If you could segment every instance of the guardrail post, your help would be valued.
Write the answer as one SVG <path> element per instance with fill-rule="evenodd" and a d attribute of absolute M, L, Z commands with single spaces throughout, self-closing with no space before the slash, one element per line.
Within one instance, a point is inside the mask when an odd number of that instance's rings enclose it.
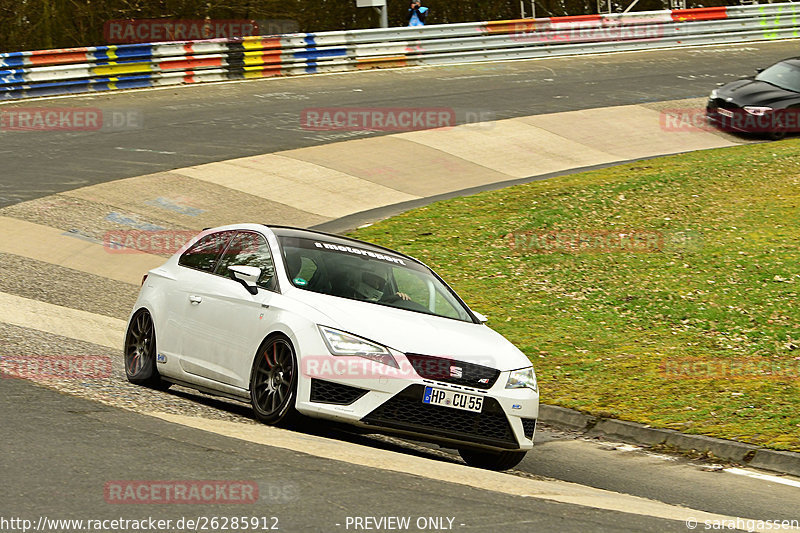
<path fill-rule="evenodd" d="M 386 3 L 387 0 L 356 0 L 356 7 L 372 7 L 379 13 L 380 17 L 380 28 L 388 28 L 388 11 Z"/>
<path fill-rule="evenodd" d="M 529 18 L 536 18 L 535 0 L 530 0 L 531 12 L 531 17 Z M 525 9 L 525 3 L 524 5 L 525 0 L 520 0 L 520 4 L 521 16 L 522 19 L 526 18 Z"/>
<path fill-rule="evenodd" d="M 377 8 L 376 9 L 378 10 L 380 14 L 380 22 L 381 28 L 388 28 L 388 10 L 386 5 L 381 6 L 383 7 Z"/>

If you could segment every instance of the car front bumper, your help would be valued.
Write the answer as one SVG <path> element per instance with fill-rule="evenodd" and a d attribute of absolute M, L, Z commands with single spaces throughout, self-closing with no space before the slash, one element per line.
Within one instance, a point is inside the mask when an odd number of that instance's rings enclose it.
<path fill-rule="evenodd" d="M 352 424 L 374 431 L 400 434 L 413 438 L 452 446 L 498 450 L 527 450 L 532 448 L 538 414 L 539 393 L 531 389 L 505 389 L 510 372 L 498 372 L 495 381 L 486 388 L 472 387 L 442 380 L 424 378 L 412 370 L 395 372 L 387 366 L 385 375 L 364 375 L 345 370 L 347 365 L 339 365 L 341 372 L 334 376 L 328 372 L 315 375 L 306 373 L 298 388 L 297 409 L 304 414 Z M 480 413 L 444 406 L 422 403 L 425 387 L 483 397 L 483 407 Z M 331 356 L 333 363 L 341 363 L 343 358 Z"/>
<path fill-rule="evenodd" d="M 706 107 L 706 117 L 709 123 L 722 131 L 739 133 L 762 134 L 771 134 L 776 132 L 793 133 L 800 133 L 800 114 L 797 110 L 775 109 L 760 115 L 749 113 L 743 108 L 730 103 L 723 104 L 717 99 L 710 99 Z"/>

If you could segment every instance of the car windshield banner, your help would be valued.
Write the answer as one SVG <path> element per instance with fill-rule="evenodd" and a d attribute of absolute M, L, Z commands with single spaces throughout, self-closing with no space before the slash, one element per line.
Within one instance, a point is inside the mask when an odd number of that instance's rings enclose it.
<path fill-rule="evenodd" d="M 282 248 L 293 248 L 312 249 L 324 252 L 330 252 L 352 256 L 359 256 L 365 259 L 373 259 L 384 262 L 403 266 L 423 271 L 428 271 L 423 266 L 417 263 L 390 253 L 384 250 L 366 248 L 351 244 L 344 244 L 337 242 L 332 242 L 327 240 L 307 239 L 295 237 L 280 237 Z"/>

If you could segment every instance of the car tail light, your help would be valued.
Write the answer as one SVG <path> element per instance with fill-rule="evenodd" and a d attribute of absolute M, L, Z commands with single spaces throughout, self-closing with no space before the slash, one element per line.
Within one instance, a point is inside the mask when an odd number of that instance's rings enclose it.
<path fill-rule="evenodd" d="M 143 286 L 148 276 L 148 274 L 145 274 L 142 279 L 141 284 L 141 286 Z"/>

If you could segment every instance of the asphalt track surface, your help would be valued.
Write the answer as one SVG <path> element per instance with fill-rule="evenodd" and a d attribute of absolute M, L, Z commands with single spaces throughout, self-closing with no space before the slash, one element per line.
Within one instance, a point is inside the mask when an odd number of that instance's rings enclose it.
<path fill-rule="evenodd" d="M 677 522 L 506 495 L 369 468 L 305 456 L 277 448 L 266 448 L 137 415 L 14 381 L 5 385 L 2 442 L 4 450 L 18 450 L 20 442 L 29 443 L 22 457 L 4 453 L 1 462 L 6 483 L 13 480 L 14 491 L 5 490 L 3 515 L 27 518 L 36 523 L 43 514 L 49 518 L 101 519 L 154 517 L 176 521 L 182 517 L 278 517 L 281 531 L 346 531 L 347 516 L 396 516 L 453 518 L 453 530 L 464 531 L 680 531 L 686 528 Z M 107 505 L 104 500 L 104 484 L 118 480 L 160 480 L 187 479 L 187 471 L 199 476 L 192 479 L 222 479 L 258 482 L 260 498 L 255 504 L 225 505 Z M 60 458 L 54 461 L 28 462 L 34 454 L 42 458 Z M 54 417 L 61 421 L 55 428 L 51 424 Z"/>
<path fill-rule="evenodd" d="M 278 516 L 284 531 L 337 531 L 347 516 L 455 516 L 459 529 L 479 531 L 686 531 L 682 523 L 580 506 L 523 498 L 322 459 L 187 428 L 75 398 L 17 380 L 1 380 L 0 395 L 3 399 L 0 465 L 3 475 L 2 516 L 76 518 L 215 516 Z M 300 127 L 298 117 L 305 108 L 333 106 L 452 107 L 462 120 L 470 113 L 497 119 L 588 108 L 703 96 L 716 84 L 750 74 L 757 67 L 796 53 L 797 42 L 786 42 L 532 61 L 285 79 L 17 103 L 12 107 L 79 106 L 136 110 L 144 119 L 142 128 L 115 132 L 0 132 L 1 206 L 101 182 L 224 159 L 345 140 L 351 134 L 309 132 Z M 546 429 L 537 435 L 538 446 L 517 469 L 524 474 L 550 477 L 720 514 L 765 519 L 798 519 L 798 487 L 732 475 L 700 461 L 649 454 Z M 284 496 L 246 508 L 225 506 L 115 506 L 104 503 L 102 486 L 113 479 L 222 479 L 255 479 L 265 487 L 278 486 Z M 417 447 L 396 445 L 407 454 L 426 454 Z M 351 437 L 379 448 L 385 444 L 362 437 Z M 237 407 L 223 402 L 218 407 L 238 412 Z M 430 461 L 449 460 L 445 457 L 431 453 Z"/>
<path fill-rule="evenodd" d="M 0 130 L 0 206 L 106 181 L 222 160 L 333 142 L 381 133 L 308 131 L 301 126 L 302 111 L 309 108 L 342 107 L 414 107 L 453 108 L 460 123 L 477 117 L 492 120 L 583 109 L 706 96 L 715 85 L 753 74 L 756 68 L 798 53 L 796 41 L 670 50 L 428 68 L 416 68 L 266 80 L 73 97 L 21 102 L 0 106 L 0 110 L 21 107 L 95 107 L 107 112 L 130 111 L 140 118 L 131 127 L 87 132 L 26 132 Z"/>

